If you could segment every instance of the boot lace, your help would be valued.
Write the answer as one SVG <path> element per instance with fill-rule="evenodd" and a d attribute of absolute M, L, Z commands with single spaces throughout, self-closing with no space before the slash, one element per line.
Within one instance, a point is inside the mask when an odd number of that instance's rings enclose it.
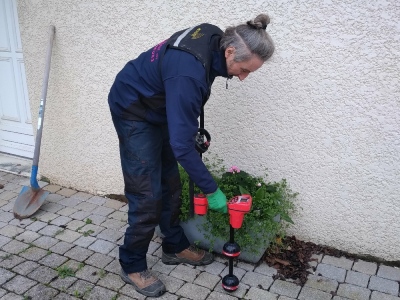
<path fill-rule="evenodd" d="M 148 269 L 144 271 L 143 270 L 140 274 L 140 277 L 144 280 L 145 280 L 149 279 L 153 277 L 153 275 Z"/>
<path fill-rule="evenodd" d="M 200 254 L 201 253 L 201 249 L 200 249 L 194 245 L 190 245 L 188 249 L 188 250 L 197 254 Z"/>

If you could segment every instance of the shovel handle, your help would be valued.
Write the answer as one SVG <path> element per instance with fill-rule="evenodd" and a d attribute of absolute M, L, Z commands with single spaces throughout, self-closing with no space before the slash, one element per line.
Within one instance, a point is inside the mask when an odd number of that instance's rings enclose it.
<path fill-rule="evenodd" d="M 44 114 L 46 101 L 47 92 L 49 76 L 52 50 L 53 41 L 55 33 L 55 26 L 51 25 L 49 28 L 49 41 L 47 50 L 45 70 L 43 80 L 39 111 L 38 120 L 37 132 L 36 136 L 34 153 L 31 177 L 30 183 L 33 188 L 39 188 L 36 178 L 39 160 L 41 142 L 42 134 L 42 126 L 44 118 Z"/>

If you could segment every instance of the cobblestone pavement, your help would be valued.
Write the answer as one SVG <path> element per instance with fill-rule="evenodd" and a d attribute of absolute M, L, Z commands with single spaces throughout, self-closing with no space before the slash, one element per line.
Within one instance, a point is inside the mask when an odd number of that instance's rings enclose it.
<path fill-rule="evenodd" d="M 0 192 L 0 299 L 58 299 L 105 299 L 109 300 L 146 299 L 125 283 L 119 278 L 118 246 L 122 241 L 127 220 L 127 206 L 121 202 L 53 185 L 42 186 L 50 192 L 40 210 L 31 218 L 20 221 L 14 218 L 12 211 L 14 202 L 24 185 L 29 185 L 29 178 L 0 171 L 0 184 L 4 185 Z M 147 255 L 149 266 L 166 285 L 168 292 L 158 299 L 230 300 L 239 299 L 281 300 L 300 299 L 313 300 L 344 299 L 367 300 L 400 300 L 399 293 L 400 269 L 359 260 L 355 262 L 344 257 L 318 256 L 315 275 L 309 275 L 307 283 L 302 287 L 288 281 L 276 280 L 271 277 L 277 272 L 265 264 L 255 265 L 239 261 L 233 272 L 240 280 L 240 286 L 236 292 L 228 294 L 221 288 L 221 278 L 228 273 L 227 259 L 217 256 L 215 261 L 209 266 L 195 267 L 183 264 L 176 266 L 164 265 L 161 261 L 161 238 L 154 236 Z"/>

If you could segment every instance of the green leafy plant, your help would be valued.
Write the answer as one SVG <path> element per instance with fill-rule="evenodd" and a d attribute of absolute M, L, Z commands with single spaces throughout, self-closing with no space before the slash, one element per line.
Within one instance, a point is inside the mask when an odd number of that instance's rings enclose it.
<path fill-rule="evenodd" d="M 236 230 L 235 237 L 235 241 L 244 249 L 253 252 L 268 243 L 274 243 L 276 236 L 284 237 L 289 224 L 293 224 L 291 217 L 295 210 L 294 201 L 298 194 L 291 191 L 285 178 L 278 182 L 267 182 L 267 176 L 254 176 L 234 166 L 227 170 L 221 167 L 222 160 L 217 160 L 212 164 L 206 162 L 207 166 L 221 190 L 224 192 L 228 200 L 238 195 L 249 194 L 252 196 L 252 207 L 250 212 L 245 215 L 242 227 Z M 206 239 L 213 245 L 216 239 L 219 238 L 224 241 L 229 241 L 229 215 L 209 210 L 205 217 L 207 221 L 198 229 L 202 231 Z M 181 220 L 186 222 L 189 218 L 189 177 L 185 171 L 180 166 L 180 171 L 182 186 L 182 195 Z M 200 193 L 199 189 L 195 187 L 194 193 Z"/>
<path fill-rule="evenodd" d="M 80 262 L 77 268 L 77 271 L 81 270 L 85 265 L 85 264 L 81 262 L 81 264 Z"/>
<path fill-rule="evenodd" d="M 92 230 L 88 230 L 84 232 L 83 231 L 83 236 L 86 237 L 94 233 L 94 231 Z"/>
<path fill-rule="evenodd" d="M 107 274 L 105 270 L 103 269 L 102 268 L 99 272 L 99 274 L 98 274 L 100 278 L 104 278 L 106 275 Z"/>
<path fill-rule="evenodd" d="M 49 184 L 51 183 L 50 179 L 44 176 L 41 176 L 40 178 L 40 182 L 41 181 L 45 182 Z"/>
<path fill-rule="evenodd" d="M 0 256 L 1 259 L 5 260 L 12 259 L 13 255 L 11 254 L 7 254 L 3 256 Z"/>
<path fill-rule="evenodd" d="M 58 268 L 57 267 L 58 276 L 63 279 L 64 278 L 69 277 L 73 277 L 75 276 L 75 272 L 70 268 L 67 266 L 62 266 Z"/>

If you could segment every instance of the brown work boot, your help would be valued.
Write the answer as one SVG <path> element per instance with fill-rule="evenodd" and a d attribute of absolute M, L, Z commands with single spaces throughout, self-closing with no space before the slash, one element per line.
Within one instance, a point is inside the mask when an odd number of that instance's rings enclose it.
<path fill-rule="evenodd" d="M 164 283 L 155 276 L 148 270 L 140 272 L 127 274 L 125 271 L 121 270 L 120 277 L 127 283 L 133 285 L 138 292 L 146 296 L 152 297 L 156 297 L 160 296 L 165 293 L 166 289 Z"/>
<path fill-rule="evenodd" d="M 181 263 L 185 263 L 196 266 L 202 265 L 206 265 L 210 264 L 213 260 L 213 255 L 210 253 L 200 249 L 194 246 L 189 246 L 188 248 L 179 253 L 174 254 L 170 254 L 162 253 L 162 261 L 164 264 L 173 265 Z"/>

